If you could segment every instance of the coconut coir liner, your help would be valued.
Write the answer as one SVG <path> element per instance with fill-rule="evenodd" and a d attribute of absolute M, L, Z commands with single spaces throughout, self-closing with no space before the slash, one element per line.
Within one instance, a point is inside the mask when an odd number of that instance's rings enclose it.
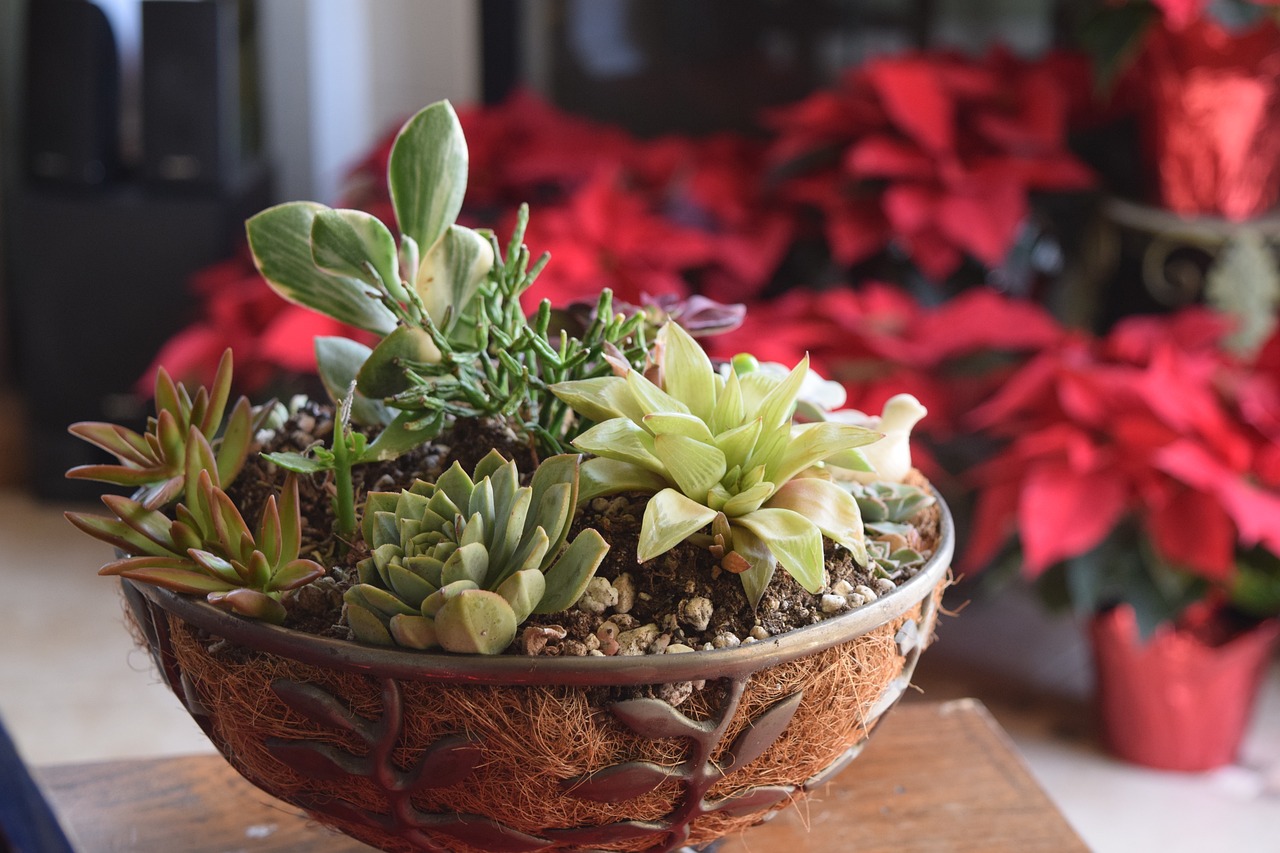
<path fill-rule="evenodd" d="M 406 770 L 422 750 L 446 735 L 461 735 L 482 745 L 485 757 L 462 783 L 416 793 L 412 802 L 425 813 L 483 814 L 511 828 L 537 834 L 548 828 L 569 828 L 628 820 L 662 820 L 679 806 L 684 786 L 671 778 L 651 792 L 617 805 L 565 797 L 563 781 L 626 761 L 643 760 L 670 767 L 685 762 L 691 745 L 683 738 L 652 740 L 636 735 L 599 705 L 602 689 L 555 686 L 482 686 L 400 681 L 406 714 L 393 761 Z M 319 725 L 288 708 L 270 688 L 277 678 L 314 685 L 339 698 L 356 715 L 376 722 L 384 712 L 380 679 L 319 668 L 272 655 L 230 647 L 169 616 L 174 654 L 210 717 L 212 738 L 236 769 L 260 787 L 287 801 L 344 802 L 379 814 L 391 811 L 383 789 L 367 778 L 339 782 L 309 777 L 280 762 L 265 746 L 266 739 L 322 743 L 355 755 L 367 755 L 369 746 L 352 734 Z M 866 736 L 874 723 L 866 715 L 905 666 L 893 638 L 906 619 L 920 619 L 919 604 L 905 616 L 819 654 L 760 671 L 750 678 L 737 713 L 715 754 L 730 746 L 739 732 L 773 704 L 803 690 L 803 698 L 786 732 L 755 761 L 718 782 L 707 796 L 714 799 L 762 785 L 802 785 Z M 718 813 L 699 817 L 687 843 L 703 843 L 759 821 L 760 815 L 734 817 Z M 678 709 L 688 717 L 701 720 L 719 716 L 723 692 L 711 681 Z M 370 843 L 413 852 L 361 825 L 315 813 L 316 818 Z M 594 847 L 622 851 L 641 851 L 655 842 L 650 838 Z M 469 853 L 475 849 L 450 838 L 449 849 Z M 797 787 L 792 802 L 805 796 Z"/>

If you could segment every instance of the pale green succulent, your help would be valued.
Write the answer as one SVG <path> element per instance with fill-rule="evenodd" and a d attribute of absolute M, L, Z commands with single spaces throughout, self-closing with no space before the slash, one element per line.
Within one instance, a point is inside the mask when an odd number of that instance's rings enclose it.
<path fill-rule="evenodd" d="M 759 372 L 718 374 L 700 345 L 675 323 L 666 324 L 656 341 L 658 384 L 615 358 L 618 375 L 556 384 L 551 389 L 581 415 L 598 423 L 572 442 L 579 449 L 595 455 L 583 464 L 579 499 L 634 490 L 652 492 L 644 514 L 637 554 L 640 563 L 655 558 L 711 525 L 711 535 L 704 538 L 727 570 L 739 572 L 751 604 L 758 603 L 778 563 L 807 590 L 818 593 L 823 583 L 823 535 L 847 548 L 861 564 L 866 562 L 863 527 L 858 505 L 848 492 L 823 477 L 809 476 L 824 459 L 850 469 L 869 470 L 858 448 L 879 439 L 879 434 L 859 426 L 828 422 L 794 424 L 792 417 L 797 395 L 808 370 L 807 358 L 782 379 Z"/>
<path fill-rule="evenodd" d="M 492 450 L 469 477 L 456 463 L 433 484 L 420 481 L 400 493 L 376 492 L 369 494 L 361 527 L 372 555 L 358 564 L 359 582 L 345 593 L 347 621 L 357 639 L 371 643 L 425 649 L 439 646 L 451 652 L 497 654 L 513 641 L 518 625 L 533 613 L 556 613 L 572 605 L 581 595 L 609 547 L 596 530 L 584 530 L 563 550 L 576 505 L 580 457 L 576 454 L 559 455 L 542 461 L 528 486 L 520 487 L 517 467 Z"/>
<path fill-rule="evenodd" d="M 922 565 L 929 556 L 912 546 L 912 529 L 908 522 L 921 510 L 935 503 L 935 498 L 922 488 L 904 483 L 877 482 L 866 484 L 845 481 L 843 486 L 850 491 L 860 508 L 868 538 L 867 545 L 868 557 L 880 575 L 896 579 L 906 571 Z"/>

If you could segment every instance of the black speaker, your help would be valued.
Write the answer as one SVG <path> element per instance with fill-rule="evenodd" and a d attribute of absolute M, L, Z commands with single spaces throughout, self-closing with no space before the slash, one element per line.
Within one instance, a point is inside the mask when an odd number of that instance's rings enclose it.
<path fill-rule="evenodd" d="M 26 175 L 35 181 L 72 186 L 99 186 L 114 178 L 119 167 L 119 57 L 110 24 L 101 9 L 86 0 L 39 0 L 28 4 L 24 160 Z"/>
<path fill-rule="evenodd" d="M 222 190 L 235 183 L 246 160 L 242 122 L 242 57 L 240 4 L 233 0 L 144 0 L 142 7 L 142 106 L 143 178 L 150 185 Z"/>

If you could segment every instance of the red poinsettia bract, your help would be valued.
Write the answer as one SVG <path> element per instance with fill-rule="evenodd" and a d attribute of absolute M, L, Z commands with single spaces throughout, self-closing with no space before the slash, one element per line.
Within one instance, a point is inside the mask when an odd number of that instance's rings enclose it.
<path fill-rule="evenodd" d="M 972 426 L 1008 441 L 1003 450 L 972 472 L 979 492 L 966 565 L 977 569 L 994 556 L 1015 532 L 1022 547 L 1024 573 L 1034 578 L 1054 564 L 1092 550 L 1119 524 L 1134 520 L 1161 557 L 1213 581 L 1224 581 L 1232 574 L 1236 549 L 1259 545 L 1280 553 L 1280 495 L 1276 481 L 1264 482 L 1254 473 L 1259 463 L 1274 456 L 1276 434 L 1267 415 L 1277 398 L 1276 377 L 1230 356 L 1217 344 L 1226 330 L 1220 317 L 1198 309 L 1166 317 L 1141 317 L 1122 322 L 1103 340 L 1074 335 L 1029 361 L 993 397 L 971 414 Z"/>
<path fill-rule="evenodd" d="M 999 354 L 1033 352 L 1050 347 L 1063 333 L 1040 306 L 1007 297 L 990 288 L 973 288 L 935 307 L 924 306 L 901 288 L 873 282 L 856 289 L 845 287 L 822 291 L 797 288 L 772 301 L 751 305 L 740 329 L 706 341 L 716 354 L 726 358 L 739 351 L 749 351 L 762 360 L 795 365 L 807 352 L 817 373 L 845 385 L 849 407 L 876 414 L 891 395 L 904 392 L 914 394 L 931 412 L 919 429 L 937 438 L 951 437 L 959 427 L 961 416 L 994 388 L 1010 370 Z"/>
<path fill-rule="evenodd" d="M 998 51 L 978 61 L 950 54 L 915 53 L 875 59 L 850 71 L 839 90 L 820 92 L 795 105 L 773 111 L 767 119 L 777 134 L 772 160 L 787 178 L 782 191 L 794 202 L 815 207 L 824 213 L 827 238 L 835 258 L 847 265 L 857 263 L 893 243 L 929 276 L 941 280 L 956 270 L 967 254 L 989 268 L 1001 265 L 1027 215 L 1029 191 L 1082 189 L 1093 185 L 1093 175 L 1065 147 L 1071 97 L 1059 74 L 1064 65 L 1062 56 L 1029 63 Z"/>

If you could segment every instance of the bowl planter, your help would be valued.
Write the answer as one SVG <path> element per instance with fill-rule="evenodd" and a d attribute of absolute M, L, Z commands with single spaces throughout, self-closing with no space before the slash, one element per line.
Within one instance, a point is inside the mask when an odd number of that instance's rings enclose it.
<path fill-rule="evenodd" d="M 953 550 L 952 518 L 940 500 L 940 536 L 931 558 L 913 578 L 869 604 L 811 626 L 740 647 L 680 654 L 601 658 L 464 656 L 391 650 L 313 636 L 238 617 L 198 600 L 156 587 L 123 582 L 130 609 L 167 682 L 228 761 L 253 784 L 353 837 L 391 851 L 510 851 L 607 849 L 656 853 L 711 841 L 801 799 L 854 758 L 881 717 L 901 696 L 932 633 Z M 681 708 L 641 695 L 646 685 L 706 682 Z"/>

